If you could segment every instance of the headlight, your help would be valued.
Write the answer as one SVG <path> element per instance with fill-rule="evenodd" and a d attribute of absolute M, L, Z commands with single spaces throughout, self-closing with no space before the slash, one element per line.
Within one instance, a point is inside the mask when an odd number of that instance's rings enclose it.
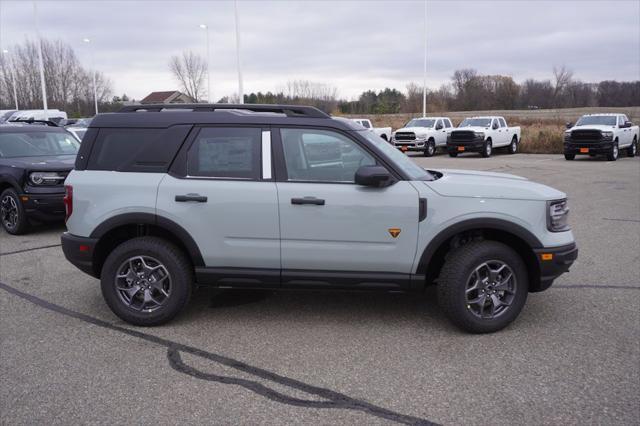
<path fill-rule="evenodd" d="M 603 139 L 609 140 L 613 139 L 613 132 L 601 132 Z"/>
<path fill-rule="evenodd" d="M 474 132 L 474 133 L 476 137 L 484 139 L 485 135 L 483 132 Z"/>
<path fill-rule="evenodd" d="M 60 184 L 64 181 L 65 177 L 61 174 L 57 172 L 32 172 L 29 176 L 29 180 L 35 185 L 55 185 Z"/>
<path fill-rule="evenodd" d="M 570 229 L 568 222 L 569 209 L 567 199 L 552 201 L 547 202 L 547 227 L 550 232 L 559 232 L 566 231 Z"/>

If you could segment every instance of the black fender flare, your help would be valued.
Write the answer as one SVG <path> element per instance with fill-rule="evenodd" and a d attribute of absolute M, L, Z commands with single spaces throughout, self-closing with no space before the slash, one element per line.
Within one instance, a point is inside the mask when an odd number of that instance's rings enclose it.
<path fill-rule="evenodd" d="M 18 194 L 22 194 L 23 192 L 18 182 L 13 176 L 9 175 L 3 175 L 5 176 L 0 175 L 0 187 L 4 187 L 6 183 L 10 187 L 14 189 Z"/>
<path fill-rule="evenodd" d="M 203 258 L 199 248 L 195 241 L 185 229 L 173 221 L 162 216 L 149 213 L 126 213 L 114 216 L 106 220 L 96 227 L 91 233 L 90 238 L 99 239 L 112 230 L 125 225 L 151 225 L 163 228 L 172 233 L 186 248 L 194 266 L 205 266 Z"/>
<path fill-rule="evenodd" d="M 439 247 L 446 241 L 452 237 L 462 232 L 474 230 L 493 230 L 502 231 L 513 235 L 521 239 L 533 249 L 544 247 L 539 239 L 532 233 L 523 227 L 510 221 L 494 218 L 475 218 L 458 222 L 446 228 L 439 233 L 431 240 L 422 253 L 417 269 L 416 274 L 426 274 L 428 266 Z"/>

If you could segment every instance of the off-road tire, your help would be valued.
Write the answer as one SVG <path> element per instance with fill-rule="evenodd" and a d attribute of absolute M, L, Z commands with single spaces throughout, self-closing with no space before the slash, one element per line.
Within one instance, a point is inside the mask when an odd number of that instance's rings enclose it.
<path fill-rule="evenodd" d="M 480 241 L 468 243 L 456 249 L 448 255 L 440 273 L 437 288 L 438 303 L 449 320 L 458 327 L 465 331 L 473 333 L 488 333 L 497 331 L 509 325 L 520 313 L 526 301 L 528 290 L 528 279 L 527 268 L 521 257 L 512 249 L 504 244 L 493 241 Z M 495 318 L 479 318 L 473 314 L 467 304 L 466 295 L 467 282 L 471 274 L 477 266 L 488 261 L 499 261 L 507 264 L 515 276 L 515 294 L 510 306 L 499 316 Z"/>
<path fill-rule="evenodd" d="M 1 204 L 4 202 L 11 203 L 12 209 L 17 215 L 17 219 L 14 224 L 10 226 L 6 224 L 3 217 L 0 217 L 0 224 L 7 233 L 14 235 L 20 235 L 25 233 L 28 231 L 30 224 L 26 215 L 26 212 L 20 200 L 18 193 L 12 188 L 6 188 L 0 195 L 0 211 L 2 208 Z"/>
<path fill-rule="evenodd" d="M 168 322 L 181 312 L 189 302 L 194 281 L 193 268 L 184 252 L 171 243 L 161 238 L 153 237 L 139 237 L 127 241 L 116 247 L 106 259 L 101 274 L 101 287 L 103 296 L 110 309 L 121 319 L 131 324 L 139 326 L 155 326 Z M 143 255 L 152 257 L 158 260 L 165 266 L 171 277 L 171 292 L 165 301 L 155 312 L 143 312 L 126 305 L 120 298 L 116 290 L 115 277 L 121 264 L 131 257 Z"/>

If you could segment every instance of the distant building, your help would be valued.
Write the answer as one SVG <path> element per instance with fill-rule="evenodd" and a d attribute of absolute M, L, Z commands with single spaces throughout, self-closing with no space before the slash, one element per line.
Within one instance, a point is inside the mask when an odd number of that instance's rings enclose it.
<path fill-rule="evenodd" d="M 179 91 L 159 91 L 157 92 L 153 92 L 140 101 L 141 104 L 169 104 L 192 103 L 196 103 L 196 101 L 191 97 Z"/>

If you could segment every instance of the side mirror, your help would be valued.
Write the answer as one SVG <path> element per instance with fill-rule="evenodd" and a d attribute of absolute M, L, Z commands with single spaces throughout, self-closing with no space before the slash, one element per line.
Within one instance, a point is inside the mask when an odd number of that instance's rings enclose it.
<path fill-rule="evenodd" d="M 624 128 L 629 128 L 633 126 L 633 123 L 630 121 L 626 121 L 624 124 Z"/>
<path fill-rule="evenodd" d="M 438 124 L 437 126 L 436 124 L 436 130 L 441 130 L 443 128 L 442 124 Z"/>
<path fill-rule="evenodd" d="M 387 169 L 381 166 L 362 166 L 355 172 L 355 183 L 359 185 L 373 187 L 382 187 L 387 186 L 391 183 L 393 178 Z"/>
<path fill-rule="evenodd" d="M 494 123 L 492 127 L 493 131 L 494 130 L 498 129 L 498 124 L 496 123 Z"/>
<path fill-rule="evenodd" d="M 565 125 L 567 129 L 569 129 L 573 127 L 573 123 L 571 122 L 567 122 Z"/>

